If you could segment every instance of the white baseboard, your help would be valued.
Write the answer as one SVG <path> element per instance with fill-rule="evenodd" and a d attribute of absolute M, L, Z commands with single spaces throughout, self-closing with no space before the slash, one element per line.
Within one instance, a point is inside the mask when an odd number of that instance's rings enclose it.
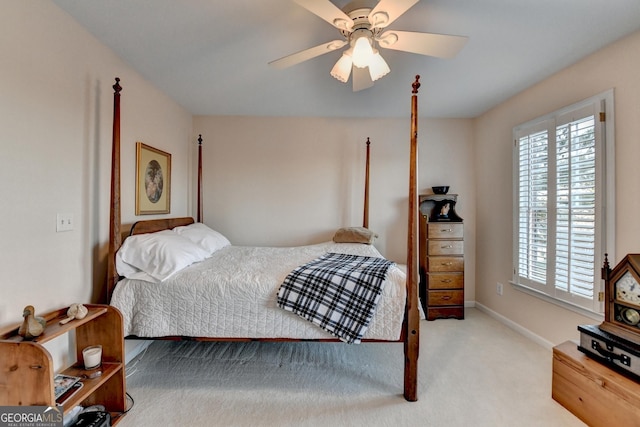
<path fill-rule="evenodd" d="M 515 322 L 479 303 L 475 302 L 475 307 L 486 314 L 526 337 L 548 349 L 552 351 L 554 344 Z"/>

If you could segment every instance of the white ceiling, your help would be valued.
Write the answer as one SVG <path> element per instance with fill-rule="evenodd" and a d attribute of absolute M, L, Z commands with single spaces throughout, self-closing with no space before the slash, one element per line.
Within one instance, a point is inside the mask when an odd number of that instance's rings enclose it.
<path fill-rule="evenodd" d="M 408 115 L 411 84 L 416 74 L 421 74 L 420 116 L 466 118 L 476 116 L 589 54 L 626 35 L 640 29 L 640 0 L 422 0 L 388 27 L 392 29 L 469 36 L 469 41 L 456 58 L 448 60 L 389 50 L 380 50 L 392 69 L 391 73 L 375 83 L 374 87 L 354 93 L 350 85 L 338 82 L 328 74 L 342 53 L 332 52 L 284 70 L 277 70 L 267 65 L 269 61 L 341 37 L 335 28 L 290 0 L 53 0 L 154 85 L 196 115 L 306 116 L 327 117 L 404 117 Z M 332 0 L 339 7 L 345 6 L 349 0 Z"/>

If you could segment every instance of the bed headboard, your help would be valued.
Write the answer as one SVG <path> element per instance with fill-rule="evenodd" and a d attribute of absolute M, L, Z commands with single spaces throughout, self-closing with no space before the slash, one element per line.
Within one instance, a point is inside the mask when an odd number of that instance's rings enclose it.
<path fill-rule="evenodd" d="M 129 234 L 132 235 L 150 233 L 174 228 L 180 226 L 192 224 L 196 221 L 191 217 L 180 217 L 178 218 L 171 218 L 139 221 L 134 223 Z"/>

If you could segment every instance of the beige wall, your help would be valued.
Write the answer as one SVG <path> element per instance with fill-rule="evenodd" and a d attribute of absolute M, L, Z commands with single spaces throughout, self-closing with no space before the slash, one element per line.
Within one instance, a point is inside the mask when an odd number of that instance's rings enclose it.
<path fill-rule="evenodd" d="M 98 297 L 92 288 L 103 283 L 105 275 L 104 259 L 108 237 L 109 190 L 114 76 L 122 78 L 122 136 L 123 221 L 132 222 L 134 218 L 135 141 L 139 140 L 171 153 L 173 157 L 173 186 L 187 189 L 191 173 L 189 160 L 192 123 L 192 115 L 153 87 L 60 9 L 48 1 L 4 2 L 0 16 L 2 64 L 0 71 L 0 191 L 2 197 L 0 231 L 0 327 L 20 321 L 23 307 L 31 303 L 39 313 L 77 302 L 90 302 Z M 172 196 L 172 213 L 179 215 L 189 214 L 189 199 L 186 191 L 176 191 Z M 56 217 L 58 213 L 72 214 L 76 223 L 73 231 L 56 233 Z"/>
<path fill-rule="evenodd" d="M 568 339 L 578 339 L 577 324 L 598 324 L 596 320 L 582 316 L 522 293 L 506 285 L 503 296 L 496 295 L 496 282 L 508 283 L 512 275 L 511 249 L 512 209 L 512 127 L 612 88 L 615 90 L 616 203 L 616 227 L 615 244 L 608 247 L 610 253 L 616 252 L 613 264 L 627 253 L 640 251 L 640 224 L 637 220 L 640 202 L 640 169 L 637 164 L 640 159 L 640 82 L 637 77 L 640 64 L 640 31 L 592 55 L 491 110 L 477 119 L 475 139 L 476 144 L 477 192 L 477 240 L 476 299 L 478 303 L 513 322 L 552 344 L 557 344 Z"/>
<path fill-rule="evenodd" d="M 407 119 L 352 119 L 225 117 L 198 116 L 194 118 L 194 134 L 203 134 L 204 222 L 226 235 L 234 244 L 284 246 L 316 243 L 330 240 L 338 227 L 362 224 L 366 137 L 371 139 L 370 228 L 379 234 L 375 246 L 387 257 L 399 263 L 406 263 L 406 238 L 410 121 L 410 93 L 407 93 Z M 473 128 L 473 120 L 438 120 L 422 119 L 419 124 L 419 191 L 428 192 L 431 186 L 446 184 L 451 185 L 451 193 L 460 194 L 456 210 L 465 220 L 466 268 L 473 272 L 475 265 L 475 214 Z M 474 301 L 475 283 L 473 273 L 466 277 L 466 301 Z M 429 102 L 425 96 L 420 102 Z"/>

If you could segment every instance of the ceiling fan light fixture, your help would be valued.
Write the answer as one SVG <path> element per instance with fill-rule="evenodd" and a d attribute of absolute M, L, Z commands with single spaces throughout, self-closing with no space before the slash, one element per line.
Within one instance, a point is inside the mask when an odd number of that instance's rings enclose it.
<path fill-rule="evenodd" d="M 353 65 L 359 68 L 364 68 L 368 66 L 373 53 L 371 34 L 368 30 L 357 30 L 352 34 L 355 38 L 355 42 L 353 42 Z"/>
<path fill-rule="evenodd" d="M 370 76 L 372 81 L 375 81 L 383 77 L 389 73 L 390 69 L 386 61 L 382 57 L 376 49 L 369 63 L 369 70 Z"/>
<path fill-rule="evenodd" d="M 351 55 L 346 51 L 341 57 L 334 66 L 331 71 L 331 76 L 343 83 L 347 82 L 351 73 L 353 63 Z"/>

